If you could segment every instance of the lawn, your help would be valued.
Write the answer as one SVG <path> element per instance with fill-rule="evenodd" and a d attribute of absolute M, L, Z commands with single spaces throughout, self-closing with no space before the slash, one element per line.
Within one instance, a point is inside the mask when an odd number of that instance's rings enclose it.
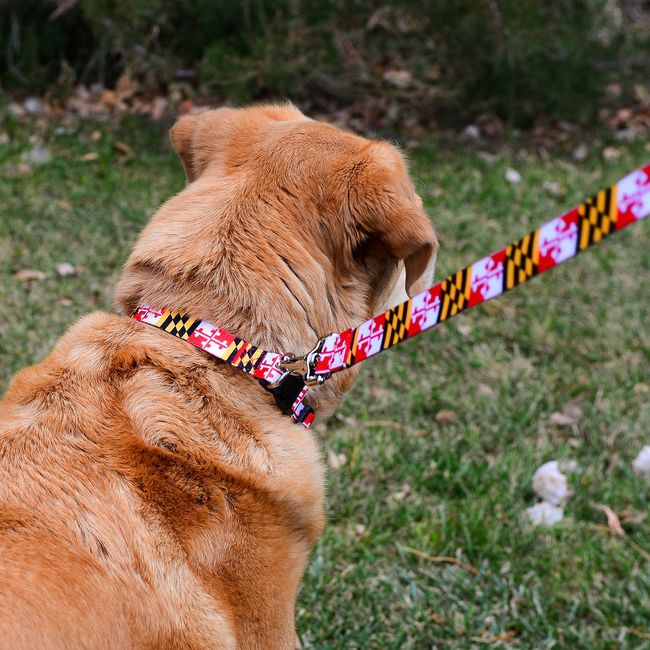
<path fill-rule="evenodd" d="M 372 361 L 323 436 L 323 454 L 338 468 L 329 470 L 329 526 L 312 554 L 298 605 L 298 628 L 304 648 L 650 648 L 650 517 L 638 521 L 648 510 L 650 483 L 633 474 L 630 463 L 643 444 L 650 444 L 650 223 L 641 223 L 521 288 L 473 310 Z M 95 122 L 70 126 L 17 124 L 6 117 L 0 128 L 0 332 L 0 393 L 15 371 L 44 357 L 69 324 L 92 309 L 111 309 L 111 292 L 136 235 L 159 203 L 184 186 L 182 171 L 161 129 L 132 121 L 118 125 Z M 650 159 L 650 151 L 641 143 L 615 143 L 621 157 L 601 157 L 608 138 L 599 133 L 586 137 L 591 152 L 584 164 L 573 161 L 570 147 L 540 158 L 510 142 L 491 158 L 459 144 L 443 147 L 433 141 L 409 153 L 416 182 L 441 237 L 438 278 L 499 248 Z M 575 496 L 567 503 L 564 522 L 549 529 L 527 527 L 523 511 L 535 503 L 530 481 L 537 466 L 550 459 L 576 460 L 578 468 L 570 477 Z M 593 504 L 605 504 L 624 516 L 625 538 L 609 534 L 605 517 Z M 65 261 L 82 269 L 78 276 L 58 277 L 55 267 Z M 14 274 L 26 269 L 44 272 L 44 279 L 21 283 Z M 40 143 L 51 156 L 48 162 L 30 162 L 29 154 Z M 503 180 L 506 168 L 515 167 L 523 179 L 518 185 Z M 557 199 L 544 188 L 544 181 L 558 182 L 565 195 Z M 557 412 L 570 413 L 567 424 L 557 425 Z"/>

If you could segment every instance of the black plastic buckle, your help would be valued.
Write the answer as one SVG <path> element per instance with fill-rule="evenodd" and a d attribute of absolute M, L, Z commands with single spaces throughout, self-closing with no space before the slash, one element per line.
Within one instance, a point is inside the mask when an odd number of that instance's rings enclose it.
<path fill-rule="evenodd" d="M 305 386 L 305 382 L 301 376 L 291 373 L 287 373 L 280 381 L 271 387 L 267 381 L 262 379 L 259 380 L 260 385 L 268 392 L 272 394 L 281 411 L 286 414 L 292 415 L 291 407 L 294 403 Z"/>

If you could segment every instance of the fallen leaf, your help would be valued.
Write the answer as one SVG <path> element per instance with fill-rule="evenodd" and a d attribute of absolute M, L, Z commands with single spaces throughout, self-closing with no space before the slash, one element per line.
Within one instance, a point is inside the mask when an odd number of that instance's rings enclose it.
<path fill-rule="evenodd" d="M 96 130 L 91 133 L 90 137 L 91 141 L 96 142 L 97 142 L 101 139 L 103 134 L 100 130 Z"/>
<path fill-rule="evenodd" d="M 633 524 L 642 523 L 646 518 L 647 512 L 642 512 L 626 511 L 619 514 L 619 518 L 622 523 L 628 523 Z"/>
<path fill-rule="evenodd" d="M 138 84 L 130 75 L 128 71 L 121 75 L 116 84 L 115 91 L 116 96 L 122 101 L 129 98 L 135 94 L 139 88 Z"/>
<path fill-rule="evenodd" d="M 38 270 L 28 269 L 22 269 L 14 274 L 15 279 L 21 282 L 26 282 L 39 281 L 44 280 L 47 276 L 47 274 L 43 272 Z"/>
<path fill-rule="evenodd" d="M 329 449 L 327 453 L 329 465 L 335 470 L 339 469 L 342 466 L 347 462 L 347 458 L 344 453 L 337 454 L 333 449 Z"/>
<path fill-rule="evenodd" d="M 603 159 L 609 161 L 617 160 L 624 154 L 621 150 L 614 147 L 606 147 L 602 153 Z"/>
<path fill-rule="evenodd" d="M 557 412 L 553 412 L 549 418 L 551 423 L 560 426 L 571 426 L 576 423 L 575 418 L 569 415 L 563 413 Z"/>
<path fill-rule="evenodd" d="M 557 182 L 546 180 L 548 181 L 544 181 L 543 186 L 544 191 L 550 196 L 554 198 L 563 198 L 565 195 L 565 190 L 561 184 Z"/>
<path fill-rule="evenodd" d="M 94 161 L 99 159 L 99 154 L 95 152 L 90 152 L 83 155 L 78 159 L 83 162 L 87 162 Z"/>
<path fill-rule="evenodd" d="M 159 96 L 154 99 L 151 110 L 150 116 L 153 121 L 159 121 L 163 116 L 167 107 L 168 101 L 165 97 Z"/>
<path fill-rule="evenodd" d="M 116 150 L 127 155 L 132 155 L 133 152 L 130 146 L 125 143 L 118 141 L 113 145 Z"/>
<path fill-rule="evenodd" d="M 392 494 L 393 498 L 398 501 L 404 500 L 408 496 L 409 496 L 411 492 L 411 488 L 408 483 L 404 483 L 399 490 Z"/>
<path fill-rule="evenodd" d="M 436 563 L 447 563 L 456 565 L 474 574 L 478 574 L 480 570 L 468 563 L 465 563 L 452 556 L 435 556 L 415 548 L 399 544 L 399 548 L 402 550 L 426 560 Z"/>
<path fill-rule="evenodd" d="M 22 162 L 16 165 L 6 165 L 4 168 L 4 175 L 8 178 L 13 178 L 30 176 L 33 171 L 32 167 L 28 163 Z"/>
<path fill-rule="evenodd" d="M 383 76 L 384 81 L 390 85 L 400 89 L 408 88 L 413 83 L 413 76 L 411 72 L 407 70 L 387 70 Z"/>
<path fill-rule="evenodd" d="M 455 420 L 457 416 L 456 412 L 449 410 L 444 410 L 444 409 L 437 412 L 434 419 L 437 423 L 441 424 L 445 424 Z"/>
<path fill-rule="evenodd" d="M 606 514 L 608 528 L 611 533 L 619 537 L 625 537 L 626 534 L 622 527 L 618 516 L 611 508 L 606 505 L 591 502 L 592 507 L 601 511 Z"/>

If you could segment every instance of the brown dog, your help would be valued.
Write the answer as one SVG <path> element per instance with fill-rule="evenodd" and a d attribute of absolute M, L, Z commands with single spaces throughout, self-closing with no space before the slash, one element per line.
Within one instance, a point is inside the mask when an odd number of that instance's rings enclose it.
<path fill-rule="evenodd" d="M 398 151 L 386 143 L 369 141 L 307 118 L 292 106 L 268 106 L 241 110 L 223 109 L 181 118 L 170 132 L 190 184 L 157 212 L 135 245 L 115 294 L 121 315 L 94 313 L 74 325 L 45 361 L 16 375 L 0 407 L 0 646 L 10 648 L 293 648 L 295 599 L 309 552 L 324 525 L 323 467 L 314 434 L 293 423 L 254 380 L 179 339 L 128 318 L 138 304 L 169 306 L 213 323 L 267 350 L 306 352 L 320 335 L 350 327 L 401 300 L 394 290 L 420 291 L 431 284 L 437 241 Z M 331 412 L 354 378 L 350 370 L 311 392 L 319 419 Z"/>

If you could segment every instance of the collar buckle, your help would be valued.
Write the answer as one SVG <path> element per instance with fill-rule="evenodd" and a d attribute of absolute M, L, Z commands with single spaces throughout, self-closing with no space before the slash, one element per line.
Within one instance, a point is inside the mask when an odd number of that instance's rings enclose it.
<path fill-rule="evenodd" d="M 280 381 L 288 374 L 295 375 L 301 377 L 305 384 L 309 386 L 314 386 L 322 384 L 330 377 L 331 373 L 321 374 L 316 374 L 316 366 L 325 340 L 327 336 L 319 339 L 313 348 L 303 356 L 296 356 L 292 354 L 285 355 L 278 363 L 278 367 L 286 371 Z"/>

